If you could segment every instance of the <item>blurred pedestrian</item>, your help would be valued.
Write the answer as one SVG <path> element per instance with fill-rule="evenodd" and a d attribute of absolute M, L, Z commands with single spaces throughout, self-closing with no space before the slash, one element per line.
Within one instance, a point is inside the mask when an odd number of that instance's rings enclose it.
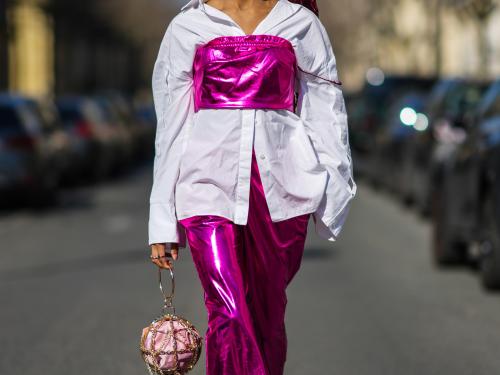
<path fill-rule="evenodd" d="M 300 267 L 309 217 L 313 218 L 317 233 L 326 240 L 336 241 L 344 223 L 357 188 L 353 178 L 345 104 L 337 74 L 336 61 L 328 35 L 319 18 L 315 1 L 261 0 L 192 0 L 184 5 L 167 27 L 154 68 L 153 91 L 158 123 L 155 146 L 154 177 L 150 200 L 149 237 L 152 261 L 159 267 L 169 268 L 188 244 L 203 288 L 208 317 L 206 337 L 206 375 L 283 375 L 287 346 L 285 327 L 286 288 Z"/>

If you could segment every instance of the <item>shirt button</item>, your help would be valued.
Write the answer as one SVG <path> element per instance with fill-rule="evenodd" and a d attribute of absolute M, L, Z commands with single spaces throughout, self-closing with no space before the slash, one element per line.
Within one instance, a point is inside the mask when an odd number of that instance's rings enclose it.
<path fill-rule="evenodd" d="M 266 158 L 264 154 L 260 154 L 260 158 L 263 159 L 265 159 Z"/>

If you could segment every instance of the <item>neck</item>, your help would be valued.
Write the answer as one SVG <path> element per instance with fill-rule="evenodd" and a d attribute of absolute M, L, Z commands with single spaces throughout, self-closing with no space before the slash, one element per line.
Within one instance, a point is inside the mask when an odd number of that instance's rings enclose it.
<path fill-rule="evenodd" d="M 243 10 L 258 7 L 264 6 L 270 4 L 274 4 L 276 0 L 221 0 L 213 1 L 211 2 L 218 3 L 225 9 L 239 9 Z M 203 1 L 207 2 L 206 0 Z"/>

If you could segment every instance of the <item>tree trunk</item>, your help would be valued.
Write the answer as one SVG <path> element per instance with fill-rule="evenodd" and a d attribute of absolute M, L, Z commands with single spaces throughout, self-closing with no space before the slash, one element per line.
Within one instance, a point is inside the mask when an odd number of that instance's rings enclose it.
<path fill-rule="evenodd" d="M 490 55 L 487 30 L 487 22 L 477 22 L 478 38 L 479 67 L 479 72 L 480 77 L 485 79 L 489 77 L 489 55 Z"/>
<path fill-rule="evenodd" d="M 435 23 L 434 28 L 435 28 L 434 33 L 434 48 L 435 68 L 435 72 L 436 76 L 440 76 L 442 72 L 442 22 L 441 18 L 442 12 L 442 0 L 434 0 L 434 12 L 435 10 L 434 19 Z"/>

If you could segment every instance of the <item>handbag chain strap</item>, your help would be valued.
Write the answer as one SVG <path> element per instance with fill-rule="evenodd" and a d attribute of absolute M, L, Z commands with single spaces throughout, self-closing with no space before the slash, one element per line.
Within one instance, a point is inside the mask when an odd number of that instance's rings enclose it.
<path fill-rule="evenodd" d="M 171 279 L 171 292 L 168 296 L 165 292 L 162 281 L 162 268 L 158 266 L 158 274 L 159 284 L 160 290 L 164 299 L 164 304 L 162 310 L 164 314 L 167 314 L 167 311 L 170 309 L 173 313 L 175 316 L 175 308 L 173 304 L 173 301 L 175 289 L 175 280 L 173 271 L 173 267 L 169 268 Z"/>

